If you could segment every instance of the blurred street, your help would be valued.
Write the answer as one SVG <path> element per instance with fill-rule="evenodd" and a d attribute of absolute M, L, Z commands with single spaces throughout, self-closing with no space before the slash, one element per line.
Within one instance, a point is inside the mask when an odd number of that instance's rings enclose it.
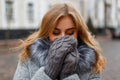
<path fill-rule="evenodd" d="M 107 62 L 106 68 L 104 72 L 102 77 L 104 78 L 101 80 L 120 80 L 120 40 L 108 40 L 110 41 L 105 41 L 101 42 L 101 46 L 103 50 L 103 54 L 106 58 Z"/>
<path fill-rule="evenodd" d="M 108 40 L 100 38 L 99 40 L 101 47 L 103 51 L 103 55 L 105 56 L 107 61 L 107 65 L 105 70 L 102 75 L 102 80 L 120 80 L 120 75 L 119 77 L 120 71 L 120 63 L 119 65 L 120 57 L 120 53 L 119 55 L 120 49 L 120 40 L 112 40 L 108 39 Z M 12 80 L 13 76 L 14 73 L 17 66 L 18 58 L 18 56 L 20 52 L 20 50 L 10 51 L 9 49 L 8 52 L 9 50 L 8 54 L 6 50 L 5 53 L 1 53 L 1 50 L 0 53 L 0 80 Z M 3 50 L 2 52 L 4 52 Z"/>

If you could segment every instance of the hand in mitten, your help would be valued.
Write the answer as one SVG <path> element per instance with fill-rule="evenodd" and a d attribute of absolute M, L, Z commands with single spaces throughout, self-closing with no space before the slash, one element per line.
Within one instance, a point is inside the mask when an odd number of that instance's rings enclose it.
<path fill-rule="evenodd" d="M 69 76 L 71 76 L 71 75 L 76 73 L 76 69 L 78 64 L 78 54 L 77 50 L 74 50 L 74 51 L 68 54 L 64 62 L 61 73 L 60 74 L 60 80 L 61 80 Z"/>
<path fill-rule="evenodd" d="M 76 44 L 76 40 L 73 38 L 69 36 L 66 36 L 59 39 L 56 39 L 52 44 L 50 47 L 48 55 L 48 62 L 46 66 L 45 67 L 45 72 L 48 76 L 54 80 L 55 78 L 56 80 L 56 78 L 60 72 L 60 71 L 62 67 L 62 63 L 63 64 L 65 58 L 69 52 L 71 52 Z"/>

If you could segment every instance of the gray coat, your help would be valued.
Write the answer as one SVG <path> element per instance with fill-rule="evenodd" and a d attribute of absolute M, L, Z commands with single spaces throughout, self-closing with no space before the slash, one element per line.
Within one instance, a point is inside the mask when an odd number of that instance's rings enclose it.
<path fill-rule="evenodd" d="M 28 57 L 22 62 L 19 61 L 18 64 L 13 80 L 53 80 L 46 74 L 45 74 L 44 70 L 44 66 L 45 66 L 47 62 L 47 58 L 48 50 L 50 46 L 50 42 L 46 39 L 38 39 L 34 41 L 33 44 L 31 44 L 29 48 L 30 56 Z M 79 57 L 79 62 L 78 66 L 79 66 L 77 71 L 78 71 L 77 73 L 70 76 L 64 79 L 65 80 L 100 80 L 100 75 L 99 73 L 95 74 L 92 73 L 92 64 L 96 63 L 95 62 L 95 54 L 94 50 L 89 47 L 82 42 L 78 44 L 78 50 L 80 54 Z"/>

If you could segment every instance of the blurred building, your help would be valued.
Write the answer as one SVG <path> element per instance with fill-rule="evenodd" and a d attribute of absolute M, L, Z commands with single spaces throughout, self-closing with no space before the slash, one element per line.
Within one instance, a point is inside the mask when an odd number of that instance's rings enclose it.
<path fill-rule="evenodd" d="M 88 15 L 88 8 L 87 3 L 88 5 L 87 0 L 49 0 L 47 1 L 51 4 L 49 5 L 52 5 L 56 3 L 66 3 L 74 5 L 72 6 L 75 7 L 82 16 L 85 21 L 87 21 Z"/>
<path fill-rule="evenodd" d="M 119 9 L 120 9 L 119 5 L 120 5 L 118 2 L 120 2 L 120 0 L 87 0 L 89 1 L 89 3 L 92 1 L 94 1 L 90 4 L 88 5 L 92 5 L 90 6 L 89 7 L 89 13 L 95 28 L 99 31 L 98 32 L 102 33 L 106 28 L 108 29 L 112 29 L 113 30 L 118 27 L 120 27 L 119 20 L 120 22 L 120 14 L 119 16 L 120 12 Z"/>
<path fill-rule="evenodd" d="M 21 34 L 24 38 L 24 35 L 28 35 L 30 33 L 34 30 L 38 29 L 40 22 L 42 18 L 45 13 L 50 7 L 52 5 L 55 3 L 64 3 L 64 2 L 72 4 L 73 6 L 77 8 L 77 9 L 83 17 L 84 21 L 85 19 L 86 24 L 90 18 L 91 20 L 93 25 L 96 30 L 98 30 L 98 32 L 102 33 L 102 30 L 103 32 L 105 28 L 111 28 L 113 29 L 120 26 L 120 0 L 0 0 L 0 36 L 0 40 L 1 38 L 5 38 L 9 36 L 11 36 L 8 38 L 19 38 L 19 37 Z M 16 37 L 13 37 L 14 36 Z"/>
<path fill-rule="evenodd" d="M 0 0 L 0 16 L 1 14 L 0 19 L 0 39 L 7 38 L 15 38 L 24 37 L 29 34 L 34 30 L 37 29 L 40 23 L 40 21 L 45 12 L 48 10 L 49 4 L 46 3 L 49 3 L 45 0 Z"/>
<path fill-rule="evenodd" d="M 48 8 L 48 4 L 45 3 L 47 3 L 46 0 L 0 0 L 0 15 L 2 15 L 0 19 L 0 29 L 24 29 L 37 28 L 37 27 L 42 16 L 46 11 Z"/>

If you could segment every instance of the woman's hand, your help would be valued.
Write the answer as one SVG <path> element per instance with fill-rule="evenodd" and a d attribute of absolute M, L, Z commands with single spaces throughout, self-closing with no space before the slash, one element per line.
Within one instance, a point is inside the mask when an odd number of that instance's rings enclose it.
<path fill-rule="evenodd" d="M 53 80 L 57 78 L 58 74 L 59 75 L 62 68 L 63 63 L 67 55 L 68 54 L 74 50 L 74 48 L 77 44 L 76 38 L 75 40 L 74 38 L 69 36 L 66 36 L 59 39 L 56 39 L 52 44 L 49 50 L 48 58 L 48 62 L 46 66 L 45 67 L 45 72 L 49 77 L 53 79 Z"/>

